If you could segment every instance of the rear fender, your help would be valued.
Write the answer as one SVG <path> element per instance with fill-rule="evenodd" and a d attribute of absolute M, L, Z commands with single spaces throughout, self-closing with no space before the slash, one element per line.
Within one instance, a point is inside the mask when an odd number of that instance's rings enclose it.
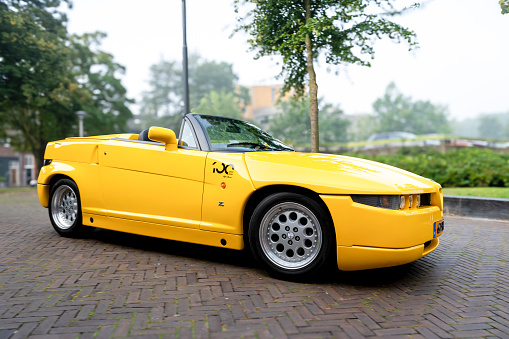
<path fill-rule="evenodd" d="M 99 166 L 95 164 L 71 162 L 66 162 L 55 160 L 51 164 L 41 168 L 38 179 L 38 193 L 40 202 L 42 206 L 47 208 L 49 205 L 49 195 L 52 185 L 55 184 L 59 177 L 66 177 L 74 181 L 78 187 L 80 195 L 82 208 L 83 212 L 104 214 L 104 201 L 100 185 L 99 174 Z"/>

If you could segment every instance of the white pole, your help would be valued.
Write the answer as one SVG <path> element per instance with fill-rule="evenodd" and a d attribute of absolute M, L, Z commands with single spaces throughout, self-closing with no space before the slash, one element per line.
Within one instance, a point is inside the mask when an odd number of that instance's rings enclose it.
<path fill-rule="evenodd" d="M 79 137 L 83 137 L 83 121 L 84 115 L 85 117 L 87 113 L 84 111 L 77 111 L 76 114 L 78 116 L 79 122 Z"/>

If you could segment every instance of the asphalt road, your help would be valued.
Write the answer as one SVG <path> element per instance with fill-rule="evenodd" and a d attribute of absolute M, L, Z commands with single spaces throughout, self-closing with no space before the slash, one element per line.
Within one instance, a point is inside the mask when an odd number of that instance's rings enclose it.
<path fill-rule="evenodd" d="M 451 217 L 446 217 L 446 229 L 438 249 L 425 258 L 401 267 L 351 273 L 335 272 L 301 283 L 276 280 L 266 275 L 247 253 L 174 242 L 100 230 L 87 239 L 68 239 L 59 237 L 50 224 L 46 210 L 39 205 L 35 192 L 9 194 L 0 194 L 0 338 L 163 338 L 286 338 L 354 338 L 375 337 L 447 338 L 488 337 L 509 338 L 509 222 Z"/>

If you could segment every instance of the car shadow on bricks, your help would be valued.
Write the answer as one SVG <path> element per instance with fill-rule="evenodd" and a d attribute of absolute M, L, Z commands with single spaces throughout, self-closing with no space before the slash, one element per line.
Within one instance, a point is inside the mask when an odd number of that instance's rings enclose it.
<path fill-rule="evenodd" d="M 255 271 L 257 275 L 269 277 L 252 256 L 249 249 L 237 250 L 195 244 L 150 237 L 102 229 L 96 229 L 85 239 L 81 241 L 90 241 L 103 244 L 110 251 L 116 251 L 111 245 L 132 249 L 141 253 L 151 253 L 162 254 L 181 259 L 186 258 L 217 264 L 224 264 Z M 398 283 L 410 281 L 427 270 L 419 263 L 427 259 L 422 259 L 413 263 L 394 267 L 357 271 L 340 271 L 331 263 L 328 269 L 305 279 L 295 279 L 294 282 L 312 284 L 340 284 L 363 287 L 376 287 L 391 286 Z"/>
<path fill-rule="evenodd" d="M 119 246 L 132 248 L 141 251 L 163 254 L 174 256 L 190 258 L 198 260 L 214 262 L 248 268 L 253 268 L 258 266 L 256 262 L 247 249 L 239 251 L 230 249 L 169 240 L 138 235 L 108 230 L 102 229 L 97 229 L 87 238 L 107 244 L 113 244 Z"/>

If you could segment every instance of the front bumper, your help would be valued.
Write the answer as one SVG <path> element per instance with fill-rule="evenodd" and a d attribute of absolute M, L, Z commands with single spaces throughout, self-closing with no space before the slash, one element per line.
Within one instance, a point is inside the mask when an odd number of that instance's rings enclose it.
<path fill-rule="evenodd" d="M 443 219 L 443 214 L 439 206 L 427 206 L 417 209 L 391 210 L 354 203 L 349 196 L 335 196 L 321 195 L 331 214 L 333 221 L 336 235 L 337 255 L 337 263 L 340 270 L 359 270 L 395 266 L 414 261 L 430 253 L 437 248 L 439 242 L 434 233 L 434 223 Z"/>
<path fill-rule="evenodd" d="M 438 247 L 439 243 L 439 239 L 435 238 L 426 246 L 423 244 L 407 248 L 399 249 L 374 248 L 358 246 L 337 246 L 337 258 L 338 268 L 345 271 L 361 270 L 396 266 L 406 264 L 417 260 L 430 253 Z"/>

